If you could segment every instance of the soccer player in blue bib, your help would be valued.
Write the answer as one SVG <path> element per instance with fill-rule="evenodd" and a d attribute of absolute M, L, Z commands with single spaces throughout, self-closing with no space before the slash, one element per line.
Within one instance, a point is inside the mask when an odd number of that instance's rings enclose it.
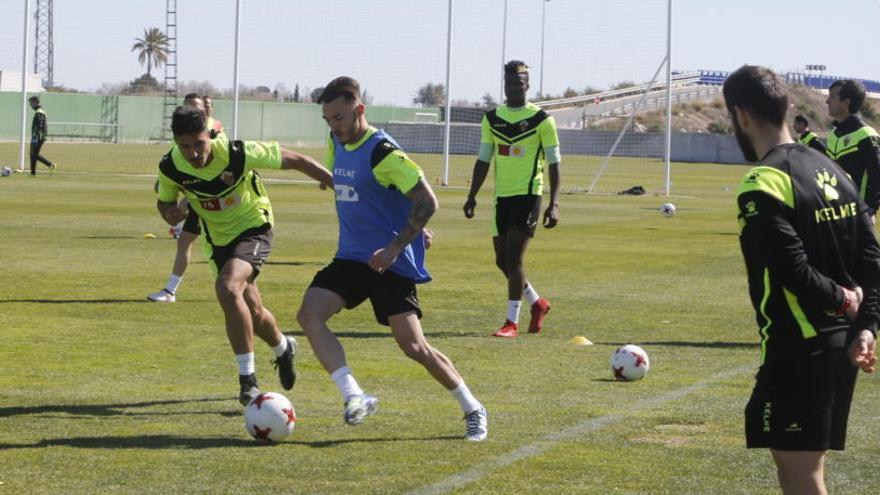
<path fill-rule="evenodd" d="M 344 421 L 355 426 L 377 410 L 378 400 L 362 390 L 347 363 L 345 353 L 338 339 L 327 326 L 327 320 L 344 308 L 353 309 L 369 298 L 378 323 L 389 326 L 397 343 L 406 355 L 419 363 L 458 400 L 466 420 L 466 439 L 480 442 L 487 437 L 487 411 L 473 396 L 450 360 L 426 341 L 419 320 L 422 315 L 415 284 L 427 283 L 432 279 L 425 265 L 425 252 L 431 240 L 425 236 L 425 226 L 438 206 L 437 198 L 425 180 L 421 169 L 406 155 L 389 135 L 368 125 L 359 83 L 350 77 L 339 77 L 328 83 L 318 100 L 331 131 L 328 141 L 327 166 L 332 168 L 339 225 L 338 248 L 332 262 L 317 273 L 305 294 L 297 317 L 319 361 L 337 385 L 344 402 Z"/>

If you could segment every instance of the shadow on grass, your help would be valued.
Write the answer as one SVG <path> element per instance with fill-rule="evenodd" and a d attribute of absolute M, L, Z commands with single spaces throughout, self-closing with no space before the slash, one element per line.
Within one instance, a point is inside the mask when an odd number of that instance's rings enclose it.
<path fill-rule="evenodd" d="M 235 401 L 231 396 L 222 398 L 204 398 L 188 400 L 164 400 L 127 403 L 105 404 L 45 405 L 0 408 L 0 418 L 18 415 L 39 415 L 53 413 L 61 413 L 78 416 L 154 415 L 185 414 L 200 414 L 241 415 L 240 411 L 235 413 L 208 411 L 183 411 L 175 413 L 144 413 L 127 411 L 131 409 L 180 404 L 216 402 L 227 402 L 231 405 Z"/>
<path fill-rule="evenodd" d="M 58 446 L 91 449 L 206 449 L 232 447 L 258 448 L 263 447 L 270 447 L 274 444 L 260 443 L 248 438 L 222 438 L 218 437 L 208 438 L 186 437 L 166 435 L 145 435 L 125 437 L 114 436 L 102 437 L 77 437 L 58 439 L 46 439 L 30 444 L 6 444 L 0 443 L 0 450 L 42 448 Z M 460 436 L 439 436 L 437 437 L 411 438 L 390 437 L 386 438 L 355 438 L 320 441 L 295 441 L 283 442 L 279 445 L 289 444 L 306 446 L 312 448 L 323 448 L 355 443 L 418 442 L 437 440 L 449 440 L 462 441 Z"/>
<path fill-rule="evenodd" d="M 447 436 L 425 437 L 390 437 L 368 438 L 349 438 L 332 440 L 316 441 L 296 441 L 284 442 L 299 445 L 304 445 L 313 448 L 325 448 L 340 445 L 362 443 L 408 442 L 419 442 L 437 440 L 450 440 L 461 441 L 463 437 L 459 436 L 445 435 Z"/>
<path fill-rule="evenodd" d="M 357 339 L 376 338 L 393 338 L 390 329 L 383 332 L 359 331 L 333 331 L 333 334 L 341 338 L 353 338 Z M 485 333 L 470 333 L 441 331 L 435 332 L 425 331 L 426 338 L 459 337 L 473 338 L 478 337 L 486 337 Z M 306 337 L 303 331 L 298 330 L 296 331 L 283 331 L 283 334 L 300 337 Z"/>
<path fill-rule="evenodd" d="M 51 304 L 104 304 L 127 303 L 146 303 L 151 302 L 144 298 L 142 299 L 8 299 L 0 300 L 0 304 L 5 303 L 28 303 Z"/>
<path fill-rule="evenodd" d="M 89 235 L 87 236 L 73 236 L 73 238 L 80 239 L 108 240 L 119 239 L 137 239 L 142 240 L 145 238 L 141 235 L 137 236 L 114 236 L 106 235 L 108 236 L 96 235 Z"/>
<path fill-rule="evenodd" d="M 687 341 L 648 341 L 635 343 L 640 346 L 661 346 L 684 347 L 711 348 L 733 348 L 750 349 L 759 347 L 759 343 L 727 342 L 717 341 L 709 342 Z M 634 342 L 596 342 L 596 345 L 615 346 L 620 346 L 633 343 Z"/>

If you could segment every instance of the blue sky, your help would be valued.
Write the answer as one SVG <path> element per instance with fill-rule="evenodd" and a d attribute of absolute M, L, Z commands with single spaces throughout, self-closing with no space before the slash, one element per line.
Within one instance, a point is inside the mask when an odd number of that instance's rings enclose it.
<path fill-rule="evenodd" d="M 445 82 L 447 0 L 243 0 L 240 77 L 242 84 L 313 88 L 343 73 L 359 79 L 377 103 L 408 104 L 421 84 Z M 798 70 L 806 64 L 824 64 L 832 74 L 880 80 L 880 59 L 874 35 L 880 15 L 878 0 L 847 0 L 845 9 L 819 0 L 673 0 L 673 68 L 679 70 L 708 69 L 731 70 L 744 63 L 767 65 L 778 70 Z M 665 51 L 666 0 L 508 0 L 506 58 L 521 58 L 533 67 L 532 94 L 538 91 L 541 77 L 541 12 L 545 8 L 543 83 L 546 94 L 560 94 L 569 86 L 579 90 L 589 86 L 604 88 L 624 80 L 646 81 L 656 69 Z M 129 49 L 144 27 L 165 27 L 165 0 L 88 0 L 89 9 L 82 9 L 83 0 L 54 0 L 55 79 L 58 84 L 82 90 L 95 90 L 102 84 L 131 80 L 145 72 Z M 454 0 L 452 99 L 477 100 L 486 92 L 499 99 L 504 0 Z M 232 87 L 234 0 L 179 1 L 179 79 L 207 81 L 222 89 Z M 21 65 L 24 0 L 4 0 L 0 5 L 0 69 L 19 71 Z"/>

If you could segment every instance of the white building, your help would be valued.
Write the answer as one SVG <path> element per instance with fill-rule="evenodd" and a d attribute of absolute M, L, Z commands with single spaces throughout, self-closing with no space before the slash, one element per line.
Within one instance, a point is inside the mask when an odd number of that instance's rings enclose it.
<path fill-rule="evenodd" d="M 0 70 L 0 91 L 20 92 L 22 84 L 22 74 L 20 71 Z M 45 91 L 41 84 L 41 79 L 39 74 L 28 73 L 26 76 L 26 91 L 30 93 L 37 93 Z"/>

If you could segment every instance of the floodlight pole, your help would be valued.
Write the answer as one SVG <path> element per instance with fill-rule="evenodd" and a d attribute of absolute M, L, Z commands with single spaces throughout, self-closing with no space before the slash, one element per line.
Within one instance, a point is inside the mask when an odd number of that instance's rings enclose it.
<path fill-rule="evenodd" d="M 544 0 L 542 3 L 542 12 L 541 35 L 541 49 L 540 60 L 541 68 L 540 73 L 539 90 L 539 94 L 543 99 L 544 95 L 543 89 L 544 73 L 544 65 L 545 30 L 546 5 L 550 0 Z"/>
<path fill-rule="evenodd" d="M 23 51 L 21 69 L 22 73 L 21 78 L 21 121 L 20 138 L 19 161 L 19 169 L 23 172 L 25 169 L 24 160 L 25 162 L 25 141 L 26 131 L 27 101 L 27 63 L 28 43 L 29 21 L 30 14 L 29 9 L 30 0 L 24 0 L 24 27 L 22 36 L 23 42 L 22 41 Z"/>
<path fill-rule="evenodd" d="M 672 47 L 672 6 L 673 0 L 668 0 L 667 30 L 666 83 L 666 127 L 665 150 L 665 194 L 668 198 L 670 194 L 671 178 L 671 155 L 672 111 L 671 61 Z"/>
<path fill-rule="evenodd" d="M 232 133 L 233 141 L 237 139 L 239 100 L 239 53 L 240 31 L 240 16 L 241 0 L 236 0 L 235 13 L 234 55 L 233 80 L 233 102 Z"/>
<path fill-rule="evenodd" d="M 445 122 L 444 143 L 444 160 L 442 186 L 447 186 L 449 177 L 449 150 L 451 126 L 451 102 L 450 79 L 451 70 L 452 42 L 453 0 L 448 0 L 448 15 L 447 38 L 446 82 Z"/>
<path fill-rule="evenodd" d="M 507 22 L 508 0 L 504 0 L 503 19 L 502 42 L 501 66 L 503 67 L 506 63 L 506 40 Z M 505 95 L 504 92 L 504 87 L 503 68 L 502 70 L 501 87 L 499 100 L 499 104 L 503 104 Z"/>

